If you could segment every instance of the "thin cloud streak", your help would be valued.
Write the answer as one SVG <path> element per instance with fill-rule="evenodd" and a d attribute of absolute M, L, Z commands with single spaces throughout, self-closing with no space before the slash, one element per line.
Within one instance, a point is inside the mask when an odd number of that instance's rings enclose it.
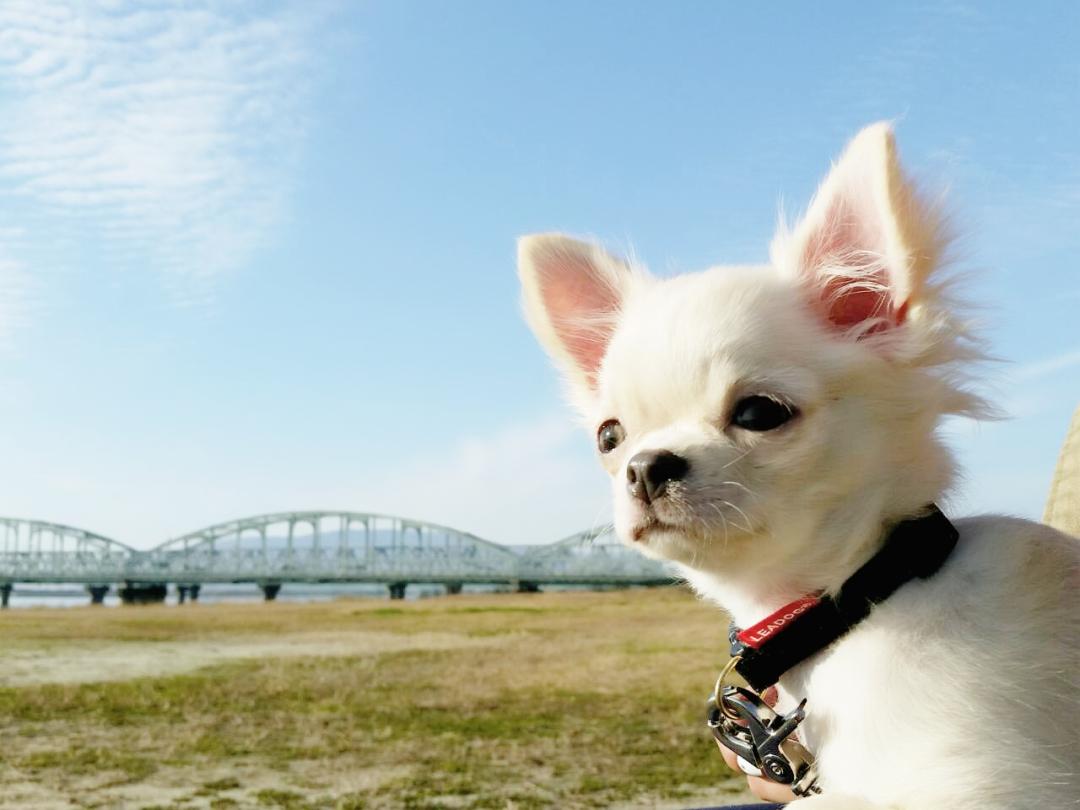
<path fill-rule="evenodd" d="M 1018 381 L 1027 381 L 1041 378 L 1080 364 L 1080 346 L 1064 353 L 1051 357 L 1019 366 L 1010 375 Z"/>

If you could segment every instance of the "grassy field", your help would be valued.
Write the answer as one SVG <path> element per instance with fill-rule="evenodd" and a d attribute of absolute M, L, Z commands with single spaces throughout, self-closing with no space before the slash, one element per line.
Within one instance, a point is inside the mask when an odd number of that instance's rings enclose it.
<path fill-rule="evenodd" d="M 0 618 L 3 669 L 0 673 L 0 806 L 16 808 L 104 807 L 161 808 L 390 808 L 683 807 L 734 801 L 743 786 L 724 766 L 702 726 L 703 703 L 725 649 L 725 619 L 680 589 L 652 589 L 594 593 L 458 596 L 407 603 L 357 599 L 318 604 L 203 605 L 6 611 Z"/>

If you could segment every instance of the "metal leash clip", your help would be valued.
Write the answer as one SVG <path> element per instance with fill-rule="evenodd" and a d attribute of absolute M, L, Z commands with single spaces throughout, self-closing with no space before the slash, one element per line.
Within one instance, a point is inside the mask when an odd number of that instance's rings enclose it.
<path fill-rule="evenodd" d="M 790 737 L 805 717 L 805 699 L 787 715 L 779 714 L 764 703 L 760 695 L 747 688 L 723 683 L 739 659 L 735 658 L 723 671 L 708 702 L 707 724 L 716 740 L 761 773 L 762 777 L 777 783 L 789 785 L 797 797 L 820 793 L 813 757 L 805 747 Z"/>

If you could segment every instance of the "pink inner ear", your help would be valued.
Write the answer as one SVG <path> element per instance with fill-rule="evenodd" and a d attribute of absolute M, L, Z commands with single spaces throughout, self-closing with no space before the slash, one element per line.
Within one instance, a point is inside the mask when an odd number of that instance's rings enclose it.
<path fill-rule="evenodd" d="M 886 318 L 888 322 L 881 321 L 874 324 L 867 330 L 867 334 L 881 332 L 894 324 L 891 302 L 887 293 L 863 288 L 852 288 L 848 279 L 833 279 L 826 284 L 823 291 L 826 314 L 829 322 L 841 330 L 845 330 L 876 318 Z"/>
<path fill-rule="evenodd" d="M 838 198 L 829 208 L 823 222 L 807 241 L 803 257 L 803 268 L 813 280 L 825 318 L 839 330 L 844 331 L 875 320 L 862 335 L 879 333 L 902 323 L 906 315 L 906 305 L 895 308 L 890 277 L 882 253 L 883 239 L 874 223 L 866 217 L 859 217 L 843 198 Z"/>
<path fill-rule="evenodd" d="M 543 302 L 557 335 L 580 369 L 591 376 L 598 370 L 606 350 L 613 328 L 612 316 L 619 308 L 619 294 L 587 257 L 575 254 L 561 254 L 548 266 L 543 268 L 544 280 L 541 286 Z"/>

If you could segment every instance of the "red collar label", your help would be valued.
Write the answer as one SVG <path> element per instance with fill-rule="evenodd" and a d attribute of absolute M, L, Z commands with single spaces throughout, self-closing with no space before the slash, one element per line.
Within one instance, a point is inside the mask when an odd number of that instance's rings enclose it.
<path fill-rule="evenodd" d="M 737 639 L 746 646 L 758 650 L 762 644 L 793 623 L 803 613 L 820 602 L 819 597 L 809 596 L 786 605 L 751 627 L 741 631 L 737 635 Z"/>

